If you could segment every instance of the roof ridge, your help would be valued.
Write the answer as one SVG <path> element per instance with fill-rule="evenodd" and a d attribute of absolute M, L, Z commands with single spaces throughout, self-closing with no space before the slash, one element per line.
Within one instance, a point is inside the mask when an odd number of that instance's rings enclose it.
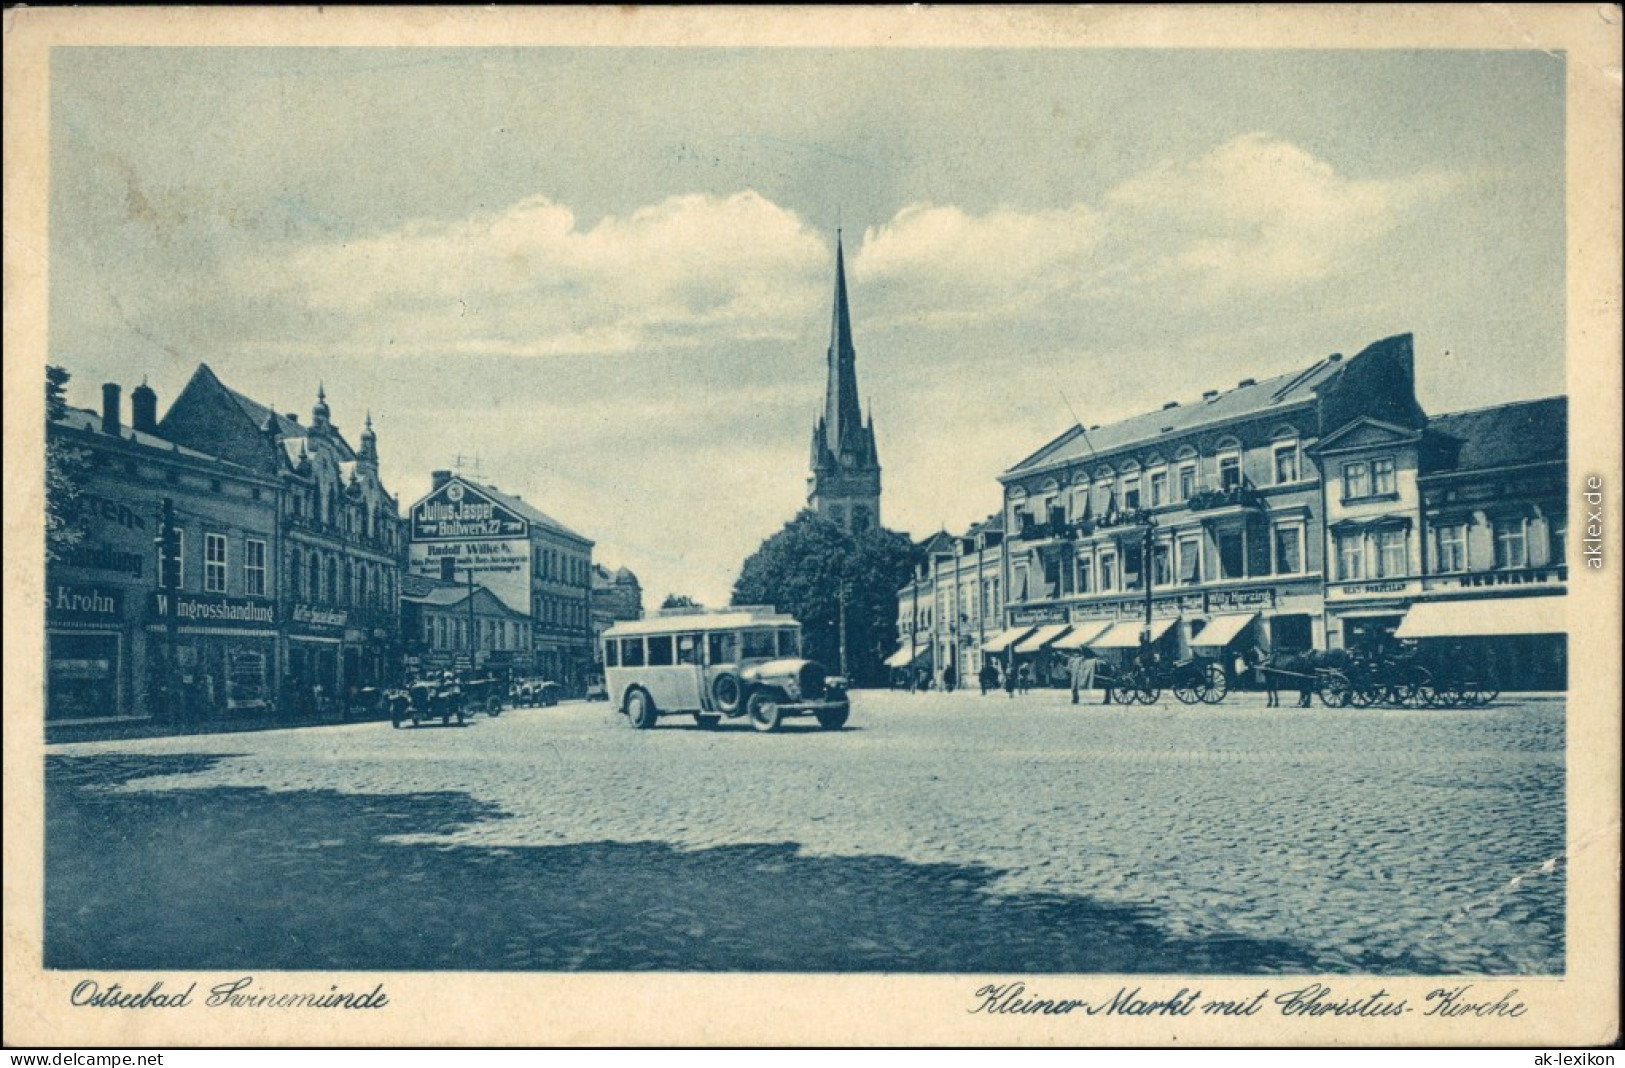
<path fill-rule="evenodd" d="M 1505 409 L 1520 405 L 1532 405 L 1557 401 L 1567 402 L 1569 398 L 1566 392 L 1543 397 L 1494 403 L 1480 406 L 1437 413 L 1429 417 L 1430 424 L 1434 420 L 1459 416 L 1500 409 Z"/>

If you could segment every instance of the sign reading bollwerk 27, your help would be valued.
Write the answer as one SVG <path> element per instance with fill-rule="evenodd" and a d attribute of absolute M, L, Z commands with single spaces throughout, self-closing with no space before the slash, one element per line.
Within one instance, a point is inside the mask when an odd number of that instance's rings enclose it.
<path fill-rule="evenodd" d="M 411 514 L 411 540 L 464 540 L 480 538 L 503 539 L 528 537 L 528 522 L 497 502 L 462 482 L 454 480 L 432 493 L 413 507 Z"/>

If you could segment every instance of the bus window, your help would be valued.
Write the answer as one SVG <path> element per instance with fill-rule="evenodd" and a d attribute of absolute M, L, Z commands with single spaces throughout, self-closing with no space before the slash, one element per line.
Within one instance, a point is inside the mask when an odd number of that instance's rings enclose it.
<path fill-rule="evenodd" d="M 604 655 L 606 667 L 618 667 L 618 659 L 619 641 L 615 640 L 609 640 L 604 643 Z"/>
<path fill-rule="evenodd" d="M 799 632 L 794 629 L 785 628 L 778 631 L 778 655 L 783 658 L 795 658 L 800 656 Z"/>
<path fill-rule="evenodd" d="M 774 632 L 770 630 L 750 630 L 743 633 L 743 657 L 747 659 L 756 658 L 773 658 L 776 654 Z"/>
<path fill-rule="evenodd" d="M 737 635 L 730 632 L 716 632 L 708 635 L 708 663 L 712 665 L 722 665 L 736 663 L 739 659 L 739 644 Z"/>
<path fill-rule="evenodd" d="M 700 657 L 700 647 L 699 636 L 694 634 L 685 634 L 678 637 L 677 646 L 677 663 L 684 665 L 698 665 Z"/>
<path fill-rule="evenodd" d="M 648 636 L 648 666 L 670 666 L 673 662 L 673 643 L 671 635 Z"/>
<path fill-rule="evenodd" d="M 642 638 L 629 638 L 622 641 L 622 664 L 626 667 L 640 667 L 644 665 L 644 650 Z"/>

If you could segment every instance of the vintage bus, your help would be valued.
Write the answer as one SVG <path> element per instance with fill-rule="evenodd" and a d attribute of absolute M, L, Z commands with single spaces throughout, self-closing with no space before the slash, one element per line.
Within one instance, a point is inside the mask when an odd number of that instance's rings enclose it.
<path fill-rule="evenodd" d="M 710 611 L 672 610 L 645 619 L 618 623 L 604 632 L 602 653 L 609 699 L 636 729 L 648 729 L 662 716 L 691 715 L 699 725 L 710 729 L 726 718 L 747 718 L 755 730 L 774 731 L 786 716 L 814 716 L 823 729 L 840 729 L 848 719 L 849 705 L 845 680 L 828 675 L 820 664 L 801 658 L 801 627 L 793 618 L 763 607 L 745 606 Z"/>

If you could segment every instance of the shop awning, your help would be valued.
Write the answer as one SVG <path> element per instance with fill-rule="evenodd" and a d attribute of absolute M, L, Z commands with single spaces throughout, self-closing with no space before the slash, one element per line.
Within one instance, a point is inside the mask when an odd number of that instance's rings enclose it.
<path fill-rule="evenodd" d="M 1064 623 L 1041 626 L 1028 637 L 1015 646 L 1014 652 L 1018 654 L 1030 654 L 1040 652 L 1052 642 L 1061 637 L 1063 633 L 1069 629 L 1069 625 Z"/>
<path fill-rule="evenodd" d="M 1425 602 L 1412 605 L 1395 634 L 1396 638 L 1472 637 L 1505 636 L 1566 633 L 1565 598 L 1558 596 L 1539 596 L 1522 598 L 1483 598 L 1443 602 Z"/>
<path fill-rule="evenodd" d="M 1257 613 L 1245 613 L 1212 617 L 1197 636 L 1191 640 L 1192 647 L 1208 647 L 1221 648 L 1229 644 L 1256 618 Z"/>
<path fill-rule="evenodd" d="M 1125 621 L 1114 624 L 1111 628 L 1089 643 L 1091 648 L 1139 648 L 1140 638 L 1144 625 L 1142 621 Z M 1151 627 L 1150 640 L 1154 643 L 1178 621 L 1172 617 L 1154 620 Z"/>
<path fill-rule="evenodd" d="M 907 667 L 915 659 L 916 649 L 911 646 L 903 646 L 884 662 L 886 667 L 895 668 Z"/>
<path fill-rule="evenodd" d="M 1013 627 L 1001 632 L 993 638 L 984 643 L 981 648 L 984 652 L 993 653 L 1002 653 L 1016 642 L 1030 633 L 1033 628 L 1029 627 Z"/>
<path fill-rule="evenodd" d="M 1096 621 L 1094 622 L 1074 625 L 1071 631 L 1055 641 L 1051 646 L 1052 651 L 1072 651 L 1084 648 L 1115 624 Z"/>

